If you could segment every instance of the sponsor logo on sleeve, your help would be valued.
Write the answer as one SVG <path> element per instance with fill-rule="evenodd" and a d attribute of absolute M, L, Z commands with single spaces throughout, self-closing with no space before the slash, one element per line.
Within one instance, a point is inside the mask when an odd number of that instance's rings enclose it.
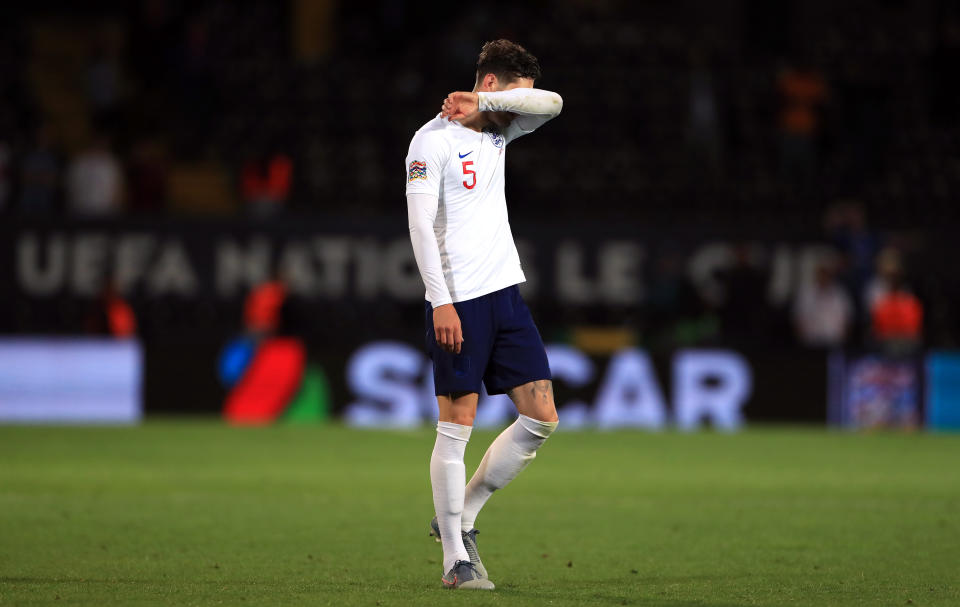
<path fill-rule="evenodd" d="M 427 169 L 425 161 L 418 161 L 414 160 L 409 164 L 408 173 L 408 183 L 418 180 L 426 180 L 427 176 Z"/>

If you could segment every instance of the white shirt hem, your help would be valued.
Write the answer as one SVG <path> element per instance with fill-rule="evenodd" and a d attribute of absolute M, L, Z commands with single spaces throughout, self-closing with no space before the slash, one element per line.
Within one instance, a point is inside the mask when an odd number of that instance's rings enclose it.
<path fill-rule="evenodd" d="M 472 292 L 461 295 L 455 295 L 451 294 L 451 302 L 446 302 L 440 305 L 446 305 L 446 303 L 459 303 L 478 298 L 515 285 L 521 284 L 526 281 L 524 276 L 517 280 L 516 279 L 505 281 L 506 285 L 497 283 L 491 287 L 484 286 Z M 425 301 L 432 303 L 429 299 L 425 297 Z"/>

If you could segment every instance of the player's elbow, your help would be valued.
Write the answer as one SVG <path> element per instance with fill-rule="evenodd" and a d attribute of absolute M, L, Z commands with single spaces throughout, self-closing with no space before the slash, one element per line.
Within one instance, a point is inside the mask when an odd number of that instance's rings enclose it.
<path fill-rule="evenodd" d="M 550 101 L 552 105 L 552 112 L 553 116 L 557 116 L 561 113 L 563 106 L 563 100 L 561 96 L 556 93 L 552 93 Z"/>

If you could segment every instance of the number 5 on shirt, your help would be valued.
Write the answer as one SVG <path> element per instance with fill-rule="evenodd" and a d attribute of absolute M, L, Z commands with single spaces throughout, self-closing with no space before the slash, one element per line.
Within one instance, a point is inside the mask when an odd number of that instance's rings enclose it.
<path fill-rule="evenodd" d="M 469 175 L 473 178 L 469 186 L 466 180 L 462 182 L 465 188 L 470 189 L 474 188 L 476 184 L 476 172 L 467 168 L 472 165 L 473 165 L 473 161 L 463 161 L 462 164 L 463 175 Z"/>

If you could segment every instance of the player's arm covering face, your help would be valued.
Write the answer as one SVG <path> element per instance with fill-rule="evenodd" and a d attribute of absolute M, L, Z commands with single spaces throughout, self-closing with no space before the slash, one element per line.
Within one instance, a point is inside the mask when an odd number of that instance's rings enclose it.
<path fill-rule="evenodd" d="M 443 172 L 450 153 L 448 144 L 433 132 L 428 130 L 419 132 L 411 143 L 406 160 L 407 168 L 406 194 L 408 215 L 408 225 L 415 258 L 426 288 L 427 298 L 434 308 L 453 302 L 443 275 L 441 255 L 434 229 L 438 211 Z"/>
<path fill-rule="evenodd" d="M 517 115 L 504 134 L 508 142 L 518 137 L 532 132 L 561 113 L 563 101 L 560 95 L 554 92 L 535 88 L 516 88 L 508 90 L 493 92 L 478 92 L 478 111 L 501 112 L 510 112 Z"/>

